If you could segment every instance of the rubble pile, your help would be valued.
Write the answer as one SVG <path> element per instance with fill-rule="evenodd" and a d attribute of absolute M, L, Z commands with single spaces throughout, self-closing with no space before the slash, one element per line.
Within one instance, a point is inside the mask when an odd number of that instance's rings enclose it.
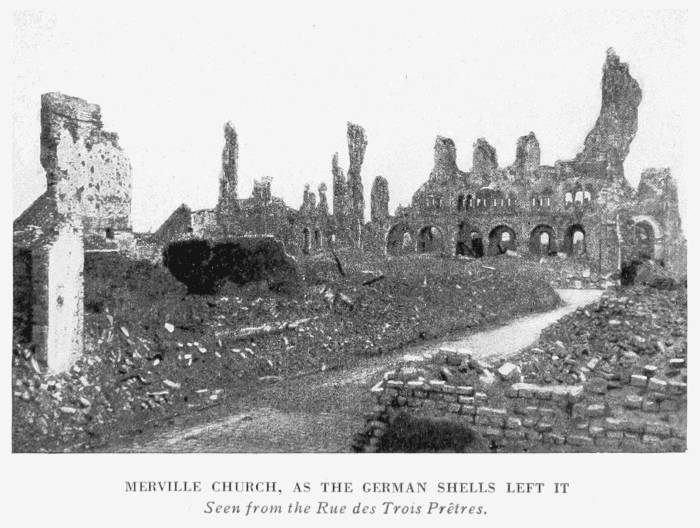
<path fill-rule="evenodd" d="M 536 383 L 580 383 L 604 378 L 612 388 L 632 375 L 640 373 L 646 368 L 653 366 L 657 376 L 672 378 L 685 382 L 685 370 L 670 366 L 673 360 L 685 360 L 687 356 L 687 294 L 685 289 L 662 291 L 652 288 L 638 287 L 622 290 L 620 294 L 606 293 L 598 303 L 575 311 L 543 331 L 539 343 L 523 352 L 515 359 L 521 366 L 526 381 Z"/>
<path fill-rule="evenodd" d="M 265 284 L 225 285 L 218 295 L 187 295 L 185 286 L 174 279 L 163 267 L 121 258 L 114 254 L 86 254 L 85 324 L 86 352 L 68 373 L 49 377 L 41 372 L 30 347 L 16 345 L 13 361 L 14 451 L 92 450 L 118 440 L 120 434 L 131 435 L 177 416 L 218 404 L 225 398 L 241 394 L 284 377 L 341 366 L 361 355 L 385 353 L 419 340 L 495 323 L 520 314 L 549 309 L 558 302 L 554 291 L 535 275 L 523 275 L 506 262 L 465 262 L 452 259 L 428 259 L 414 256 L 396 259 L 370 258 L 349 252 L 340 254 L 344 275 L 327 259 L 310 258 L 299 261 L 304 287 L 295 294 L 270 291 Z"/>
<path fill-rule="evenodd" d="M 645 286 L 605 293 L 599 302 L 578 310 L 544 330 L 537 344 L 510 358 L 490 361 L 477 360 L 471 351 L 442 349 L 404 358 L 403 363 L 371 389 L 377 405 L 367 414 L 365 427 L 353 437 L 352 449 L 357 452 L 378 452 L 403 450 L 477 452 L 494 451 L 517 452 L 595 452 L 606 451 L 643 452 L 682 451 L 686 449 L 687 411 L 686 289 L 664 290 Z M 406 423 L 419 424 L 429 442 L 418 443 L 406 427 Z"/>

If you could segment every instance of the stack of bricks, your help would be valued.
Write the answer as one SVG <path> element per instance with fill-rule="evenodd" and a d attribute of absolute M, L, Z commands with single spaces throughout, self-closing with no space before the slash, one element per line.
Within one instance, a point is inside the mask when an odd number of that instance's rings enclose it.
<path fill-rule="evenodd" d="M 417 371 L 410 368 L 386 373 L 384 379 L 372 389 L 376 404 L 368 415 L 365 431 L 356 437 L 355 447 L 356 451 L 373 452 L 377 450 L 383 436 L 394 418 L 402 413 L 410 413 L 419 416 L 454 420 L 466 425 L 485 442 L 474 444 L 474 451 L 484 450 L 477 445 L 488 446 L 488 451 L 561 451 L 565 452 L 608 451 L 676 451 L 685 449 L 685 422 L 674 421 L 673 416 L 680 408 L 684 413 L 686 384 L 678 381 L 666 382 L 654 377 L 655 369 L 646 368 L 646 376 L 630 375 L 628 385 L 621 386 L 601 396 L 600 387 L 595 384 L 561 385 L 540 385 L 520 382 L 512 383 L 504 379 L 485 384 L 451 385 L 441 379 L 406 379 L 405 371 Z M 437 362 L 427 366 L 440 368 L 441 363 L 450 361 L 439 355 L 427 357 Z M 680 360 L 671 360 L 674 367 L 681 367 Z"/>

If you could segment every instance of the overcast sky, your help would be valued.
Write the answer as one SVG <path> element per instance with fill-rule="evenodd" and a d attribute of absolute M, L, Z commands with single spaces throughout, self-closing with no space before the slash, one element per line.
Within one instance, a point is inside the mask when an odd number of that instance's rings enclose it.
<path fill-rule="evenodd" d="M 543 165 L 575 156 L 599 113 L 601 71 L 607 47 L 614 47 L 643 89 L 638 131 L 625 165 L 627 178 L 635 185 L 643 168 L 670 166 L 681 187 L 682 213 L 685 219 L 684 149 L 688 87 L 685 13 L 679 12 L 532 11 L 478 12 L 463 3 L 463 11 L 426 1 L 420 9 L 404 4 L 383 8 L 358 2 L 340 4 L 348 9 L 321 5 L 306 9 L 298 1 L 273 8 L 251 1 L 228 10 L 109 12 L 22 12 L 15 16 L 13 91 L 13 210 L 15 218 L 45 189 L 45 177 L 39 162 L 40 93 L 57 90 L 101 105 L 105 129 L 117 132 L 133 166 L 133 222 L 136 230 L 154 230 L 183 201 L 195 209 L 215 206 L 225 121 L 233 121 L 239 136 L 239 196 L 249 196 L 254 178 L 273 177 L 273 193 L 298 208 L 305 183 L 331 185 L 331 157 L 336 150 L 347 169 L 346 121 L 353 121 L 365 127 L 369 143 L 362 171 L 367 203 L 373 177 L 383 175 L 389 181 L 391 210 L 407 202 L 432 169 L 434 137 L 439 134 L 455 139 L 460 169 L 471 169 L 472 143 L 482 136 L 496 147 L 501 167 L 513 163 L 517 137 L 534 130 L 540 142 Z"/>

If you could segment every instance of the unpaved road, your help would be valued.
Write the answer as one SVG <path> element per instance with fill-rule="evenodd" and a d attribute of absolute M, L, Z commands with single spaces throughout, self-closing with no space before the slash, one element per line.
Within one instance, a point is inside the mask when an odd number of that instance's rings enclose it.
<path fill-rule="evenodd" d="M 504 357 L 514 354 L 536 341 L 541 330 L 578 307 L 596 301 L 603 292 L 598 290 L 557 290 L 566 305 L 557 309 L 516 319 L 504 326 L 466 336 L 462 339 L 439 342 L 413 347 L 394 354 L 362 360 L 352 367 L 313 374 L 300 378 L 281 381 L 235 402 L 227 402 L 225 406 L 174 425 L 119 449 L 126 452 L 343 452 L 349 451 L 351 436 L 363 427 L 363 415 L 372 405 L 369 388 L 376 382 L 406 354 L 416 354 L 443 346 L 467 348 L 480 357 Z"/>

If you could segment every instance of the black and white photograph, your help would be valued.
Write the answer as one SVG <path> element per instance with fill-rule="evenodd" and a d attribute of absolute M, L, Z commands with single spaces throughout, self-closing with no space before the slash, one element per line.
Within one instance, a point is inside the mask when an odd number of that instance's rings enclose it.
<path fill-rule="evenodd" d="M 11 11 L 10 132 L 12 251 L 11 418 L 7 423 L 13 457 L 70 455 L 82 465 L 98 464 L 101 454 L 122 454 L 135 463 L 154 454 L 304 454 L 312 466 L 319 454 L 345 454 L 356 467 L 381 463 L 384 454 L 407 455 L 405 463 L 464 464 L 482 454 L 493 465 L 536 457 L 541 465 L 635 454 L 638 465 L 663 453 L 681 467 L 688 450 L 688 236 L 693 222 L 687 131 L 693 57 L 687 48 L 688 12 L 681 9 L 489 9 L 456 2 L 391 4 L 277 3 L 264 7 L 236 1 L 224 8 L 191 7 L 17 8 Z M 413 493 L 414 484 L 393 482 L 372 491 Z"/>

